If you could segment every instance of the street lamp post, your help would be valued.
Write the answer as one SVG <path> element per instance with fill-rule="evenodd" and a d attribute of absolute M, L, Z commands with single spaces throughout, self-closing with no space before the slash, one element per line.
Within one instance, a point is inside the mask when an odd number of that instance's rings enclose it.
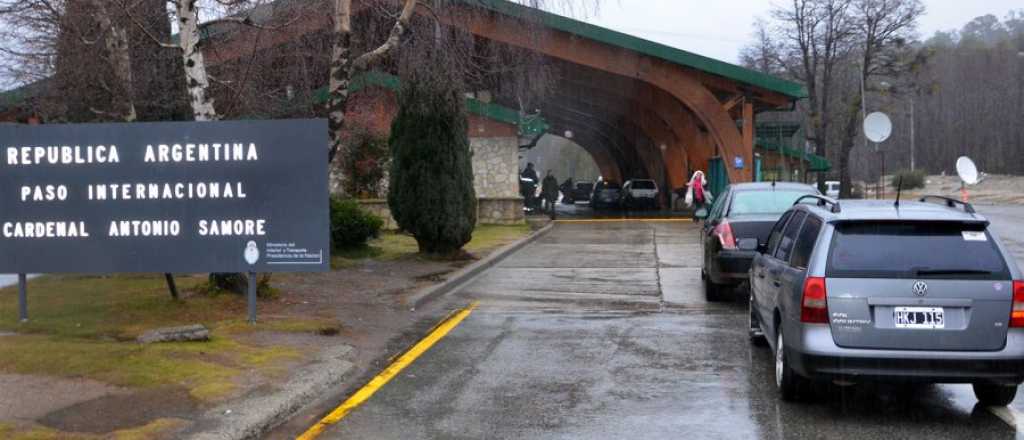
<path fill-rule="evenodd" d="M 910 103 L 910 133 L 910 171 L 913 172 L 916 170 L 915 163 L 915 104 L 916 92 L 911 94 Z"/>

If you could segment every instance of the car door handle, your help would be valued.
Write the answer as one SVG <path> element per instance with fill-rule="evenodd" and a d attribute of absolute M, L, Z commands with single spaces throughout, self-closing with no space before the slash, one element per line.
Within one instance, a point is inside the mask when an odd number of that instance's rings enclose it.
<path fill-rule="evenodd" d="M 772 283 L 774 287 L 781 287 L 781 283 L 778 281 L 773 281 Z"/>

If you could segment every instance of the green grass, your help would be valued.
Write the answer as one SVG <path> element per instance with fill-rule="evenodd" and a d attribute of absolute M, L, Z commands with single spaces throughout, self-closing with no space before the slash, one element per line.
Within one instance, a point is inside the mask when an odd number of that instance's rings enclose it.
<path fill-rule="evenodd" d="M 389 231 L 381 233 L 379 238 L 371 240 L 366 246 L 349 249 L 343 249 L 335 251 L 332 261 L 332 268 L 337 269 L 353 267 L 360 261 L 370 259 L 378 261 L 392 261 L 408 258 L 413 259 L 426 258 L 419 254 L 417 242 L 412 236 Z M 527 223 L 516 225 L 481 225 L 474 230 L 472 239 L 464 248 L 467 252 L 480 253 L 490 251 L 519 239 L 529 234 L 531 230 Z"/>
<path fill-rule="evenodd" d="M 269 319 L 253 327 L 244 323 L 245 299 L 234 295 L 194 295 L 182 301 L 171 300 L 161 275 L 126 275 L 102 277 L 69 276 L 45 276 L 29 282 L 29 309 L 31 321 L 25 325 L 17 322 L 15 288 L 0 289 L 0 330 L 19 333 L 0 339 L 0 372 L 68 377 L 85 377 L 125 387 L 185 386 L 196 399 L 212 402 L 228 397 L 236 390 L 235 378 L 253 368 L 269 376 L 280 374 L 281 365 L 300 356 L 300 352 L 290 347 L 255 347 L 240 342 L 238 335 L 259 330 L 286 332 L 309 332 L 335 325 L 323 319 Z M 138 345 L 133 339 L 146 330 L 194 323 L 205 324 L 214 333 L 210 342 Z M 180 291 L 189 291 L 206 280 L 201 276 L 182 276 L 177 279 Z"/>
<path fill-rule="evenodd" d="M 473 253 L 489 251 L 515 241 L 529 234 L 531 230 L 527 224 L 523 224 L 506 226 L 502 225 L 487 225 L 478 227 L 474 232 L 472 241 L 465 246 L 466 250 Z"/>

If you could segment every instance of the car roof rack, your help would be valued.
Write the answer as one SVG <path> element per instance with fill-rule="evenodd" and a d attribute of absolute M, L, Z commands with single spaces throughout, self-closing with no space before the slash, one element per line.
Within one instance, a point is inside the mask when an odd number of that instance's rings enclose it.
<path fill-rule="evenodd" d="M 838 200 L 832 199 L 824 196 L 813 194 L 808 194 L 800 197 L 794 202 L 793 206 L 800 204 L 807 199 L 813 199 L 817 201 L 817 206 L 830 206 L 830 212 L 837 214 L 841 212 L 841 206 Z"/>
<path fill-rule="evenodd" d="M 976 212 L 973 206 L 969 203 L 949 197 L 937 195 L 925 195 L 918 200 L 921 202 L 926 202 L 929 200 L 942 200 L 948 208 L 955 208 L 960 205 L 967 214 L 975 214 Z"/>

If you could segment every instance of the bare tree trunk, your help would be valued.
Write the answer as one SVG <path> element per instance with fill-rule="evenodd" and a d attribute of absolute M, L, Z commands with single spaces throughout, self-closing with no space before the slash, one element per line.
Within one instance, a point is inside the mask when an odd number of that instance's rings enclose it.
<path fill-rule="evenodd" d="M 860 117 L 862 97 L 858 94 L 848 107 L 846 125 L 845 124 L 839 155 L 840 187 L 840 198 L 846 199 L 851 197 L 852 193 L 852 182 L 850 156 L 857 136 L 858 124 Z"/>
<path fill-rule="evenodd" d="M 197 5 L 198 0 L 178 0 L 174 3 L 180 26 L 179 35 L 179 43 L 182 53 L 186 83 L 190 98 L 190 104 L 196 121 L 211 121 L 219 119 L 215 109 L 213 100 L 209 95 L 209 89 L 210 85 L 205 62 L 200 46 L 199 19 Z"/>
<path fill-rule="evenodd" d="M 344 127 L 346 106 L 349 94 L 349 87 L 352 72 L 351 51 L 351 0 L 334 0 L 334 9 L 335 13 L 334 22 L 333 48 L 330 66 L 328 114 L 330 145 L 328 158 L 329 162 L 333 162 L 335 156 L 342 148 L 342 134 Z"/>
<path fill-rule="evenodd" d="M 342 135 L 345 123 L 345 112 L 349 95 L 349 87 L 351 80 L 355 75 L 373 68 L 396 48 L 407 30 L 416 6 L 416 0 L 404 0 L 403 8 L 393 27 L 387 40 L 377 48 L 360 56 L 354 61 L 351 57 L 351 0 L 334 0 L 334 46 L 332 52 L 329 83 L 330 95 L 328 106 L 328 114 L 331 146 L 330 144 L 328 158 L 331 163 L 339 151 L 343 149 Z"/>
<path fill-rule="evenodd" d="M 91 4 L 95 12 L 94 16 L 104 33 L 104 41 L 110 60 L 110 64 L 118 81 L 120 87 L 123 91 L 120 118 L 127 122 L 134 122 L 138 118 L 134 100 L 134 82 L 128 32 L 126 28 L 115 24 L 106 1 L 102 0 L 91 0 Z"/>

